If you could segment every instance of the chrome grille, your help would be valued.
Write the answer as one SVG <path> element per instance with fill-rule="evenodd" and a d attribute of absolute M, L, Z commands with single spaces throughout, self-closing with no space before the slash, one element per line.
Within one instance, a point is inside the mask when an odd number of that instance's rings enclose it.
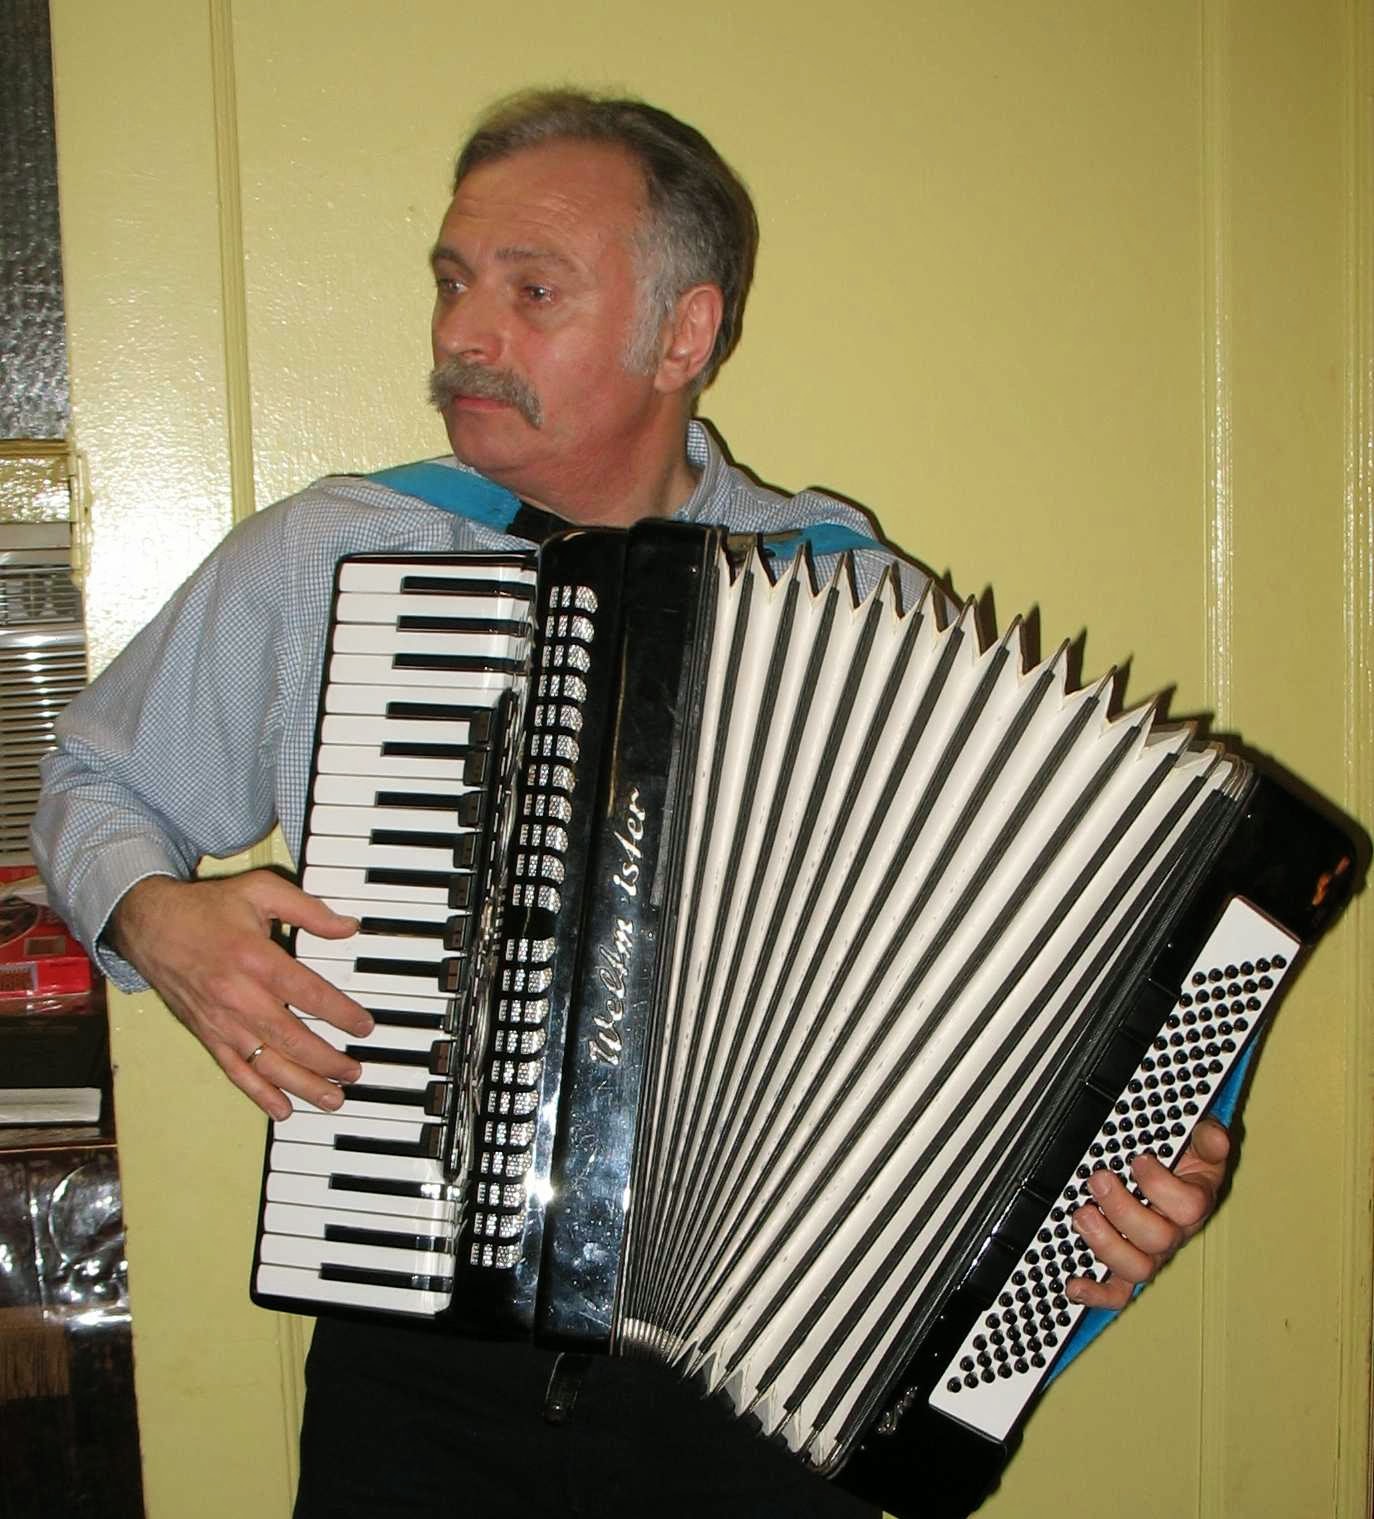
<path fill-rule="evenodd" d="M 80 593 L 71 576 L 67 524 L 0 525 L 0 865 L 28 860 L 27 828 L 37 800 L 40 760 L 54 745 L 54 722 L 69 700 L 86 683 L 86 656 Z"/>

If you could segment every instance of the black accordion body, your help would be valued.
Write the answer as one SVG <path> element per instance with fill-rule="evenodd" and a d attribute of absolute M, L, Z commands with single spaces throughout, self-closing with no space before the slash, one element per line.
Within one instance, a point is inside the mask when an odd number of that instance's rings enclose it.
<path fill-rule="evenodd" d="M 1081 1312 L 1063 1294 L 1068 1276 L 1097 1269 L 1066 1224 L 1096 1166 L 1122 1171 L 1143 1150 L 1170 1163 L 1246 1052 L 1297 961 L 1354 884 L 1354 846 L 1341 828 L 1239 759 L 1144 710 L 1112 716 L 1110 684 L 1070 691 L 1064 654 L 1026 669 L 1016 632 L 988 645 L 932 596 L 902 610 L 894 574 L 859 600 L 845 571 L 817 590 L 802 560 L 774 580 L 755 551 L 715 530 L 647 523 L 628 532 L 573 530 L 526 556 L 431 556 L 341 563 L 302 864 L 302 887 L 363 922 L 352 940 L 295 935 L 295 955 L 374 1012 L 376 1031 L 362 1042 L 315 1024 L 364 1066 L 337 1114 L 302 1107 L 270 1134 L 252 1293 L 265 1306 L 405 1315 L 670 1363 L 812 1467 L 897 1512 L 966 1514 L 994 1480 Z"/>

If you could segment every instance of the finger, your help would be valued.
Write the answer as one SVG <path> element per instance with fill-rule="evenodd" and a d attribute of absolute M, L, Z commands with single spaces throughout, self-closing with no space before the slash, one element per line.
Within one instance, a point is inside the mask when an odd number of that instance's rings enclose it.
<path fill-rule="evenodd" d="M 357 1080 L 362 1071 L 357 1061 L 314 1032 L 297 1014 L 285 1006 L 274 989 L 247 982 L 234 986 L 234 997 L 203 1007 L 192 1026 L 226 1071 L 234 1068 L 235 1059 L 246 1060 L 251 1048 L 260 1045 L 278 1051 L 298 1065 L 328 1081 L 349 1082 Z M 272 951 L 294 970 L 294 963 L 275 947 Z"/>
<path fill-rule="evenodd" d="M 356 1036 L 363 1037 L 371 1033 L 374 1027 L 374 1020 L 368 1011 L 317 973 L 288 955 L 277 946 L 271 946 L 277 954 L 271 963 L 269 986 L 275 996 L 298 1013 L 330 1023 Z"/>
<path fill-rule="evenodd" d="M 1232 1143 L 1229 1131 L 1217 1119 L 1205 1118 L 1197 1125 L 1177 1169 L 1181 1171 L 1200 1169 L 1223 1174 L 1230 1156 Z"/>
<path fill-rule="evenodd" d="M 1111 1275 L 1131 1284 L 1148 1280 L 1159 1266 L 1157 1256 L 1121 1234 L 1095 1206 L 1087 1205 L 1077 1211 L 1069 1222 L 1100 1263 L 1106 1267 Z"/>
<path fill-rule="evenodd" d="M 268 1051 L 308 1073 L 327 1082 L 348 1084 L 357 1081 L 361 1075 L 361 1064 L 340 1046 L 347 1035 L 338 1034 L 339 1044 L 321 1036 L 333 1031 L 331 1025 L 320 1023 L 313 1028 L 294 1014 L 283 1009 L 253 1028 L 253 1033 L 265 1051 L 256 1064 L 261 1065 Z"/>
<path fill-rule="evenodd" d="M 275 1096 L 273 1116 L 280 1120 L 294 1111 L 293 1097 L 324 1111 L 336 1111 L 342 1104 L 346 1095 L 337 1083 L 322 1078 L 314 1071 L 304 1067 L 271 1046 L 263 1046 L 261 1054 L 254 1060 L 244 1062 L 249 1072 L 267 1085 Z"/>
<path fill-rule="evenodd" d="M 1146 1253 L 1162 1259 L 1173 1253 L 1183 1241 L 1182 1231 L 1170 1210 L 1154 1206 L 1149 1207 L 1129 1193 L 1122 1180 L 1102 1170 L 1089 1178 L 1089 1186 L 1098 1207 L 1081 1210 L 1086 1216 L 1100 1209 L 1108 1228 Z M 1141 1157 L 1132 1167 L 1143 1192 L 1149 1197 L 1142 1174 L 1154 1185 L 1167 1178 L 1165 1190 L 1173 1201 L 1176 1187 L 1191 1191 L 1187 1183 L 1177 1183 L 1171 1173 L 1151 1158 Z"/>
<path fill-rule="evenodd" d="M 1132 1162 L 1132 1173 L 1142 1193 L 1152 1206 L 1146 1211 L 1179 1227 L 1181 1235 L 1173 1249 L 1199 1227 L 1211 1211 L 1222 1173 L 1203 1166 L 1196 1168 L 1191 1175 L 1182 1175 L 1170 1170 L 1152 1157 L 1142 1156 Z"/>
<path fill-rule="evenodd" d="M 289 1098 L 258 1071 L 256 1062 L 251 1063 L 228 1046 L 216 1045 L 210 1051 L 227 1078 L 271 1119 L 282 1120 L 289 1116 L 292 1108 Z"/>
<path fill-rule="evenodd" d="M 347 937 L 357 931 L 360 922 L 357 918 L 338 914 L 322 900 L 303 891 L 292 883 L 270 871 L 256 871 L 239 879 L 250 889 L 254 905 L 268 916 L 280 922 L 331 938 Z"/>
<path fill-rule="evenodd" d="M 1070 1280 L 1066 1287 L 1066 1295 L 1071 1301 L 1086 1307 L 1120 1311 L 1129 1302 L 1134 1290 L 1132 1283 L 1110 1275 L 1105 1281 L 1100 1282 L 1090 1277 L 1076 1277 Z"/>

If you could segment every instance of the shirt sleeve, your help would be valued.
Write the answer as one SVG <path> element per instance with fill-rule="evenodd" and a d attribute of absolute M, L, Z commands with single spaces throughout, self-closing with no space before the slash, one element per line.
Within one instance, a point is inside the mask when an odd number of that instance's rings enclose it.
<path fill-rule="evenodd" d="M 100 940 L 111 911 L 136 881 L 157 873 L 187 879 L 203 855 L 231 855 L 265 837 L 275 821 L 275 771 L 287 676 L 281 636 L 283 606 L 289 604 L 289 558 L 282 550 L 282 512 L 275 507 L 238 527 L 95 682 L 73 700 L 57 724 L 57 747 L 43 765 L 43 789 L 31 834 L 35 861 L 49 888 L 51 901 L 113 981 L 127 991 L 146 985 L 133 969 Z"/>

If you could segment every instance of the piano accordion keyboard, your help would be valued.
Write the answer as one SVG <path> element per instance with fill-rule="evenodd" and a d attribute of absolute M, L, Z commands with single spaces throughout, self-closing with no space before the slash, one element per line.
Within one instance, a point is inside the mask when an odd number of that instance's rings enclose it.
<path fill-rule="evenodd" d="M 397 560 L 354 559 L 340 566 L 302 861 L 301 887 L 362 924 L 356 936 L 332 941 L 299 931 L 292 946 L 298 960 L 372 1011 L 377 1026 L 361 1040 L 315 1018 L 305 1020 L 315 1033 L 360 1061 L 363 1075 L 332 1114 L 294 1100 L 292 1116 L 272 1126 L 254 1288 L 260 1298 L 433 1317 L 448 1308 L 453 1292 L 453 1241 L 461 1219 L 461 1188 L 446 1177 L 445 1124 L 451 1101 L 455 997 L 472 941 L 494 766 L 499 765 L 503 698 L 522 688 L 531 641 L 536 576 L 532 556 Z"/>

